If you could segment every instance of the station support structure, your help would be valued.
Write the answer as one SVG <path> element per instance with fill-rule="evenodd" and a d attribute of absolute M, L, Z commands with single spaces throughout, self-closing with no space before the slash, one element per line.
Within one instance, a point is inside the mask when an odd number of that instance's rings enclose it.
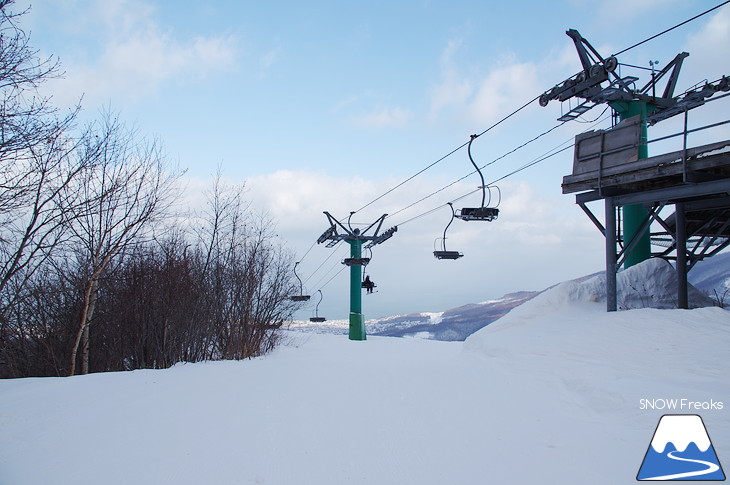
<path fill-rule="evenodd" d="M 583 69 L 539 96 L 539 104 L 544 107 L 554 100 L 562 102 L 574 99 L 578 102 L 557 120 L 565 122 L 576 119 L 598 104 L 608 104 L 618 115 L 622 121 L 638 116 L 640 129 L 636 159 L 648 159 L 647 127 L 674 116 L 684 113 L 685 119 L 684 146 L 681 156 L 684 173 L 681 185 L 653 190 L 635 188 L 626 193 L 626 188 L 606 187 L 602 180 L 603 156 L 616 151 L 605 147 L 601 141 L 598 172 L 597 187 L 589 187 L 593 191 L 577 196 L 577 201 L 586 212 L 585 202 L 601 199 L 605 202 L 605 229 L 600 225 L 594 215 L 586 211 L 606 237 L 607 311 L 617 311 L 616 272 L 620 263 L 616 250 L 621 241 L 624 267 L 628 268 L 652 257 L 650 225 L 658 219 L 658 210 L 649 209 L 647 204 L 674 203 L 676 218 L 676 257 L 679 293 L 678 304 L 680 308 L 687 308 L 686 275 L 688 268 L 686 203 L 696 205 L 698 200 L 715 194 L 709 186 L 699 188 L 697 183 L 718 178 L 717 174 L 709 173 L 700 174 L 698 180 L 689 183 L 687 168 L 687 111 L 703 105 L 716 91 L 730 91 L 730 77 L 724 76 L 716 82 L 700 84 L 678 96 L 674 95 L 683 61 L 690 53 L 680 52 L 658 72 L 653 71 L 657 61 L 650 61 L 652 79 L 642 87 L 636 84 L 640 77 L 621 74 L 620 64 L 615 55 L 604 58 L 577 30 L 571 29 L 565 32 L 573 41 Z M 617 207 L 623 208 L 623 236 L 617 217 Z M 586 167 L 576 167 L 574 161 L 574 177 L 585 173 Z M 576 147 L 575 161 L 586 160 Z M 722 218 L 725 213 L 717 206 L 715 216 Z M 664 90 L 658 90 L 659 82 L 665 81 Z M 717 239 L 726 226 L 722 226 L 713 240 Z M 652 192 L 657 198 L 641 198 Z M 712 219 L 704 222 L 712 228 Z"/>
<path fill-rule="evenodd" d="M 326 247 L 331 248 L 343 241 L 350 245 L 350 257 L 341 262 L 350 268 L 350 302 L 349 325 L 349 340 L 362 341 L 366 340 L 365 320 L 362 311 L 362 268 L 369 263 L 370 259 L 363 257 L 362 252 L 363 248 L 368 249 L 389 239 L 397 230 L 397 225 L 387 230 L 380 232 L 387 214 L 384 214 L 364 230 L 357 228 L 352 228 L 348 217 L 347 225 L 343 224 L 326 211 L 324 212 L 331 226 L 316 240 L 319 244 L 327 242 Z M 350 213 L 351 218 L 354 213 Z"/>
<path fill-rule="evenodd" d="M 643 229 L 644 223 L 650 215 L 647 210 L 642 204 L 633 204 L 623 207 L 623 238 L 624 242 L 636 240 L 632 250 L 627 256 L 624 262 L 624 268 L 628 268 L 651 258 L 651 250 L 650 231 Z M 619 116 L 621 121 L 639 115 L 640 125 L 640 139 L 638 149 L 638 159 L 648 159 L 648 134 L 646 120 L 649 108 L 646 100 L 617 101 L 609 104 Z"/>

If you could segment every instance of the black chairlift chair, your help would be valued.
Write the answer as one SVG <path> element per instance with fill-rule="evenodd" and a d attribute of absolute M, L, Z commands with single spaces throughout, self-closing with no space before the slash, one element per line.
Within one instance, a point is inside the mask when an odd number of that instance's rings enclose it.
<path fill-rule="evenodd" d="M 318 316 L 318 308 L 320 303 L 321 303 L 323 296 L 321 290 L 318 290 L 320 297 L 315 309 L 315 315 L 314 317 L 310 317 L 310 321 L 313 322 L 318 323 L 325 322 L 327 318 Z"/>
<path fill-rule="evenodd" d="M 483 174 L 473 159 L 471 152 L 471 144 L 479 135 L 471 135 L 468 147 L 468 155 L 470 160 L 480 177 L 482 183 L 480 187 L 482 191 L 481 207 L 473 208 L 463 208 L 455 213 L 455 217 L 465 221 L 492 221 L 498 218 L 499 212 L 498 206 L 499 202 L 494 206 L 490 207 L 492 196 L 492 188 L 496 189 L 501 200 L 501 194 L 496 186 L 492 187 L 488 187 L 485 183 Z M 489 201 L 486 201 L 487 189 L 489 192 Z"/>
<path fill-rule="evenodd" d="M 297 274 L 296 272 L 296 268 L 299 263 L 300 262 L 296 262 L 294 268 L 294 274 L 297 279 L 299 282 L 300 287 L 300 291 L 299 295 L 296 295 L 290 296 L 290 300 L 297 302 L 301 302 L 310 300 L 308 299 L 312 296 L 303 294 L 303 286 L 302 282 L 300 278 Z"/>
<path fill-rule="evenodd" d="M 341 263 L 349 267 L 354 266 L 364 266 L 368 264 L 370 260 L 370 258 L 345 258 Z"/>
<path fill-rule="evenodd" d="M 450 251 L 446 249 L 446 233 L 449 227 L 453 221 L 455 217 L 455 212 L 452 203 L 449 202 L 448 205 L 450 206 L 452 213 L 451 219 L 444 230 L 443 238 L 436 238 L 436 242 L 440 239 L 442 241 L 441 245 L 442 249 L 433 251 L 434 257 L 438 259 L 456 260 L 464 256 L 463 254 L 457 251 Z"/>

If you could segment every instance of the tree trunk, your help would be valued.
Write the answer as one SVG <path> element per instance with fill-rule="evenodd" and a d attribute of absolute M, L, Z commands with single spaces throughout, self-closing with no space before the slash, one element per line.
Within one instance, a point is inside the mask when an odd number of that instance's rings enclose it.
<path fill-rule="evenodd" d="M 99 274 L 93 273 L 87 285 L 84 296 L 84 300 L 79 328 L 71 351 L 69 372 L 69 376 L 76 375 L 76 362 L 79 348 L 84 338 L 84 355 L 82 357 L 82 374 L 88 373 L 88 349 L 89 345 L 88 336 L 88 327 L 95 308 L 96 299 L 98 292 L 98 282 Z"/>

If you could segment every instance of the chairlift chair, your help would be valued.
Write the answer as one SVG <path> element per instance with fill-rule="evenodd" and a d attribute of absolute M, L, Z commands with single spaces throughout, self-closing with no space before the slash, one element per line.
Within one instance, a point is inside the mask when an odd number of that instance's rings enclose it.
<path fill-rule="evenodd" d="M 305 295 L 303 292 L 303 285 L 301 280 L 296 271 L 296 268 L 299 263 L 300 262 L 296 262 L 294 268 L 294 274 L 298 281 L 299 281 L 300 291 L 299 295 L 294 295 L 290 296 L 290 300 L 297 302 L 307 301 L 312 297 L 309 295 Z"/>
<path fill-rule="evenodd" d="M 368 264 L 370 260 L 370 258 L 345 258 L 341 263 L 349 267 L 354 266 L 364 266 Z"/>
<path fill-rule="evenodd" d="M 310 321 L 313 322 L 317 323 L 321 323 L 326 321 L 326 317 L 320 317 L 318 314 L 318 308 L 320 303 L 321 303 L 323 296 L 321 290 L 318 290 L 320 297 L 315 309 L 315 315 L 314 317 L 310 317 Z"/>
<path fill-rule="evenodd" d="M 482 192 L 481 206 L 476 208 L 466 207 L 454 213 L 454 217 L 458 218 L 465 221 L 492 221 L 498 218 L 499 212 L 498 206 L 499 202 L 494 206 L 490 207 L 492 196 L 492 188 L 496 189 L 501 201 L 501 193 L 498 187 L 494 186 L 486 186 L 483 174 L 471 155 L 471 145 L 474 139 L 480 135 L 471 135 L 468 147 L 468 155 L 470 160 L 480 177 L 482 183 L 480 187 Z M 489 194 L 489 200 L 487 201 L 486 196 L 488 190 Z"/>
<path fill-rule="evenodd" d="M 446 249 L 446 232 L 456 216 L 452 203 L 449 202 L 448 204 L 451 208 L 452 213 L 452 217 L 444 230 L 443 238 L 437 238 L 436 241 L 440 240 L 442 241 L 441 245 L 442 249 L 433 251 L 434 257 L 438 259 L 456 260 L 464 256 L 463 254 L 458 251 L 450 251 Z"/>
<path fill-rule="evenodd" d="M 372 258 L 372 248 L 365 248 L 369 253 L 370 257 L 362 258 L 365 261 L 363 265 L 364 268 L 362 276 L 361 288 L 368 290 L 368 293 L 372 293 L 373 289 L 377 287 L 369 278 L 368 274 L 366 273 L 365 268 Z"/>

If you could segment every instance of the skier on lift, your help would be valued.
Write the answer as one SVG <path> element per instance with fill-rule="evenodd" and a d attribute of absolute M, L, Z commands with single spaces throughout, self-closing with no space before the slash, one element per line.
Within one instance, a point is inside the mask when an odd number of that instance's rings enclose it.
<path fill-rule="evenodd" d="M 363 283 L 363 286 L 367 289 L 367 293 L 373 293 L 373 289 L 375 286 L 374 282 L 371 281 L 369 275 L 367 275 Z"/>

